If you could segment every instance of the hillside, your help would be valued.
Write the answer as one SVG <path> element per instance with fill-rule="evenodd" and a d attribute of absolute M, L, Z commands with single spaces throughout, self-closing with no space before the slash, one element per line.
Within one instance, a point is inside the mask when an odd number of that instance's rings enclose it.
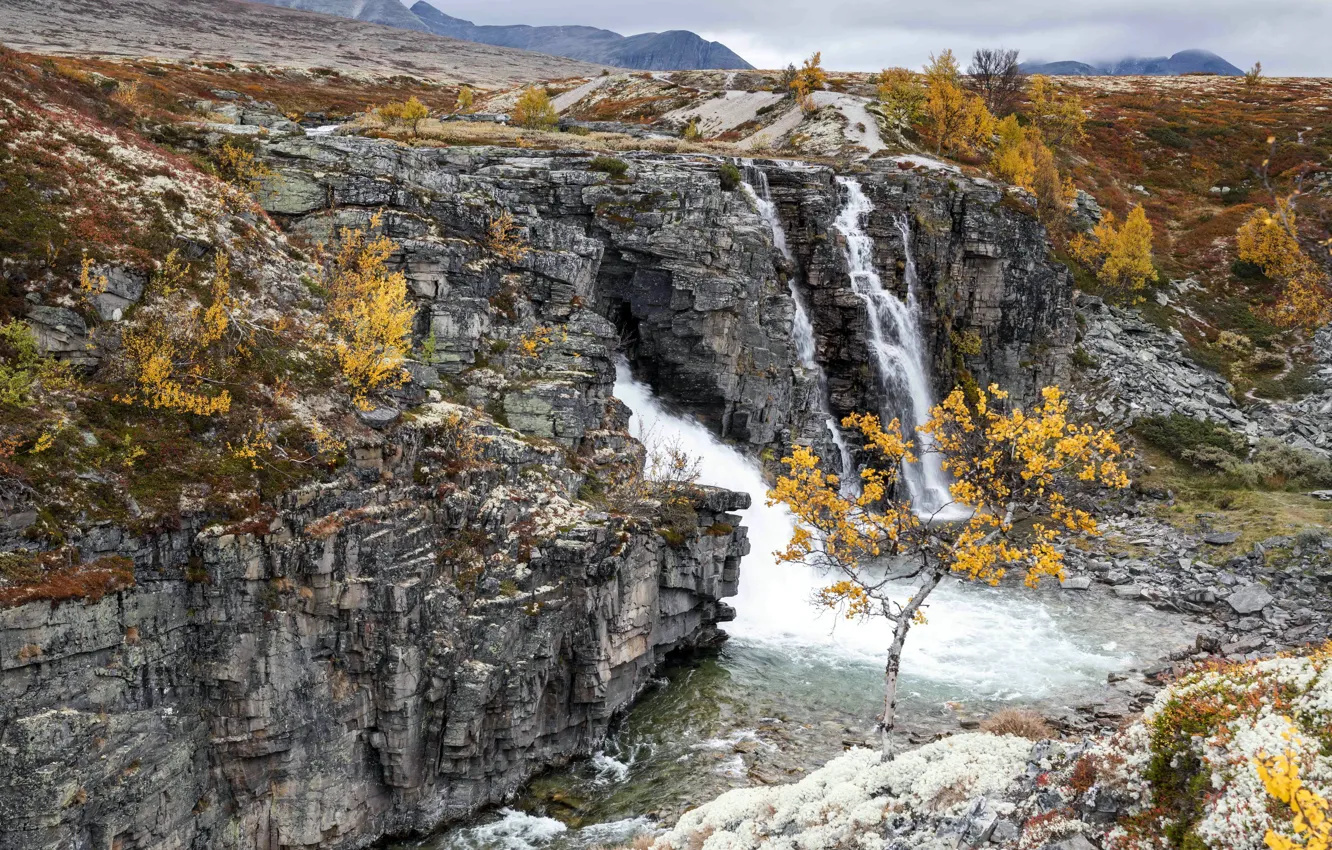
<path fill-rule="evenodd" d="M 449 39 L 440 36 L 296 10 L 232 0 L 77 0 L 55 4 L 33 0 L 7 0 L 0 21 L 0 44 L 41 54 L 156 58 L 242 65 L 251 63 L 274 64 L 297 68 L 321 68 L 360 73 L 425 77 L 441 82 L 465 82 L 481 86 L 507 86 L 533 79 L 548 79 L 600 73 L 600 66 L 569 59 Z"/>

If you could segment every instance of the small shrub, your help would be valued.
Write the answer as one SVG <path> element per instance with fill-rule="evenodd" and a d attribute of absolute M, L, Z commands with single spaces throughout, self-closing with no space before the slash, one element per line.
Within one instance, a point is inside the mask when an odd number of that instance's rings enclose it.
<path fill-rule="evenodd" d="M 600 155 L 591 160 L 588 170 L 602 172 L 616 179 L 621 179 L 625 177 L 629 166 L 625 161 L 609 156 Z"/>
<path fill-rule="evenodd" d="M 1182 150 L 1192 147 L 1192 142 L 1179 131 L 1184 128 L 1165 127 L 1147 128 L 1145 135 L 1163 145 L 1169 147 Z"/>
<path fill-rule="evenodd" d="M 1197 463 L 1191 460 L 1189 453 L 1196 453 L 1205 448 L 1217 449 L 1236 460 L 1247 451 L 1247 441 L 1243 436 L 1219 424 L 1195 419 L 1183 414 L 1175 413 L 1167 417 L 1156 416 L 1139 419 L 1132 429 L 1143 441 L 1177 459 Z M 1221 458 L 1213 452 L 1196 455 L 1211 458 L 1210 463 L 1219 462 Z"/>
<path fill-rule="evenodd" d="M 721 187 L 724 191 L 733 191 L 739 186 L 742 181 L 742 176 L 739 168 L 732 163 L 723 163 L 719 170 L 719 175 Z"/>
<path fill-rule="evenodd" d="M 1022 709 L 1003 709 L 985 719 L 980 725 L 981 730 L 994 735 L 1013 735 L 1036 741 L 1052 738 L 1054 733 L 1038 713 Z"/>
<path fill-rule="evenodd" d="M 529 129 L 547 129 L 558 124 L 558 115 L 544 87 L 532 86 L 525 90 L 516 103 L 511 117 L 514 124 Z"/>
<path fill-rule="evenodd" d="M 1071 361 L 1074 367 L 1081 371 L 1090 371 L 1100 367 L 1100 361 L 1089 353 L 1082 347 L 1079 346 L 1072 352 Z"/>
<path fill-rule="evenodd" d="M 706 530 L 706 535 L 715 537 L 728 535 L 734 532 L 734 527 L 728 523 L 716 522 L 709 526 Z"/>

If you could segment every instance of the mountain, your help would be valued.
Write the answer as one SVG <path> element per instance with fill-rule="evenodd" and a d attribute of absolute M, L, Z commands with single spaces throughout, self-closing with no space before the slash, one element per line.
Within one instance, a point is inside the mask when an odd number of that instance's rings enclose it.
<path fill-rule="evenodd" d="M 1241 76 L 1243 71 L 1216 54 L 1206 50 L 1191 49 L 1178 52 L 1168 57 L 1143 58 L 1131 57 L 1108 63 L 1091 64 L 1075 61 L 1063 61 L 1047 63 L 1026 63 L 1021 66 L 1025 72 L 1037 74 L 1077 76 L 1128 76 L 1133 75 L 1168 76 L 1195 73 L 1211 73 L 1223 76 Z"/>
<path fill-rule="evenodd" d="M 269 64 L 297 68 L 321 68 L 388 76 L 402 74 L 429 78 L 435 82 L 467 82 L 474 85 L 508 87 L 533 80 L 595 76 L 606 66 L 549 55 L 451 39 L 418 29 L 394 27 L 267 4 L 229 0 L 13 0 L 0 0 L 0 44 L 15 50 L 42 54 L 200 60 L 244 64 Z M 378 0 L 345 4 L 373 14 Z"/>
<path fill-rule="evenodd" d="M 258 0 L 267 4 L 307 11 L 340 16 L 383 25 L 428 32 L 429 28 L 397 0 Z"/>
<path fill-rule="evenodd" d="M 680 30 L 626 36 L 607 30 L 586 26 L 477 25 L 472 22 L 447 15 L 430 3 L 421 0 L 409 9 L 396 0 L 256 0 L 265 4 L 333 15 L 400 28 L 420 31 L 476 43 L 515 48 L 637 70 L 752 69 L 751 65 L 723 44 L 707 41 L 693 32 Z"/>
<path fill-rule="evenodd" d="M 689 30 L 647 33 L 626 37 L 612 31 L 584 26 L 532 26 L 520 25 L 498 26 L 480 25 L 447 15 L 425 0 L 419 0 L 409 10 L 434 33 L 458 39 L 547 53 L 622 67 L 643 70 L 749 69 L 751 65 L 724 45 L 717 42 L 708 42 Z M 327 0 L 306 0 L 310 2 L 327 2 Z"/>

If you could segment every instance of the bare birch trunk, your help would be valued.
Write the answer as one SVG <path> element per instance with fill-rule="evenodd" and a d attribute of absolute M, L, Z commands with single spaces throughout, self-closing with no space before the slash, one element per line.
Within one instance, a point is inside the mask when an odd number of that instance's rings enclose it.
<path fill-rule="evenodd" d="M 913 623 L 913 619 L 928 596 L 942 580 L 943 574 L 936 571 L 931 574 L 916 590 L 909 604 L 904 608 L 895 625 L 893 640 L 889 648 L 885 671 L 885 684 L 884 707 L 879 724 L 881 751 L 882 759 L 886 761 L 893 756 L 891 736 L 895 726 L 895 711 L 901 656 L 907 635 Z"/>

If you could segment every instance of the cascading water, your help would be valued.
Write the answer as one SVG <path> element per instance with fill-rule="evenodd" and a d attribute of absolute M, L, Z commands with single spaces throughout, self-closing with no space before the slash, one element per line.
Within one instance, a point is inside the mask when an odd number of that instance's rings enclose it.
<path fill-rule="evenodd" d="M 786 781 L 842 752 L 846 740 L 868 736 L 881 697 L 883 663 L 891 637 L 883 620 L 845 621 L 810 605 L 810 596 L 824 578 L 803 565 L 778 563 L 773 553 L 789 541 L 794 522 L 784 507 L 766 505 L 767 486 L 756 463 L 715 438 L 701 423 L 668 410 L 619 362 L 614 394 L 632 409 L 631 431 L 650 442 L 655 440 L 701 458 L 701 483 L 748 491 L 753 501 L 742 517 L 753 548 L 742 562 L 736 620 L 725 627 L 732 637 L 718 657 L 664 670 L 670 683 L 645 695 L 600 755 L 538 780 L 515 808 L 492 813 L 476 824 L 446 831 L 423 842 L 398 846 L 439 850 L 577 850 L 628 845 L 635 832 L 652 829 L 647 813 L 676 813 L 750 781 Z M 1195 634 L 1178 618 L 1124 600 L 1054 591 L 1018 596 L 1009 590 L 951 582 L 941 585 L 931 596 L 928 625 L 914 629 L 905 652 L 899 705 L 900 725 L 928 730 L 954 727 L 958 702 L 973 716 L 1014 700 L 1056 707 L 1098 694 L 1108 672 L 1128 667 L 1137 655 L 1155 656 L 1162 647 L 1190 641 Z"/>
<path fill-rule="evenodd" d="M 801 366 L 815 377 L 817 410 L 825 416 L 825 426 L 840 456 L 844 492 L 855 492 L 856 484 L 850 450 L 836 418 L 831 413 L 828 398 L 828 382 L 826 373 L 817 359 L 817 349 L 810 312 L 798 287 L 796 274 L 790 274 L 788 278 L 788 287 L 794 306 L 792 336 Z M 743 160 L 744 190 L 759 211 L 760 216 L 770 227 L 774 244 L 794 271 L 796 267 L 776 205 L 771 198 L 770 186 L 766 173 L 750 160 Z"/>
<path fill-rule="evenodd" d="M 917 282 L 908 221 L 902 216 L 896 221 L 903 236 L 907 302 L 902 301 L 884 287 L 873 261 L 874 241 L 864 229 L 864 220 L 874 208 L 858 182 L 845 176 L 836 179 L 845 192 L 845 203 L 833 226 L 844 236 L 852 290 L 864 302 L 869 321 L 869 349 L 877 367 L 877 374 L 885 405 L 884 417 L 899 419 L 904 436 L 914 438 L 918 463 L 904 465 L 904 476 L 917 512 L 930 515 L 951 501 L 948 479 L 929 436 L 914 430 L 928 421 L 934 403 L 923 354 L 925 347 L 920 331 L 915 291 Z"/>

